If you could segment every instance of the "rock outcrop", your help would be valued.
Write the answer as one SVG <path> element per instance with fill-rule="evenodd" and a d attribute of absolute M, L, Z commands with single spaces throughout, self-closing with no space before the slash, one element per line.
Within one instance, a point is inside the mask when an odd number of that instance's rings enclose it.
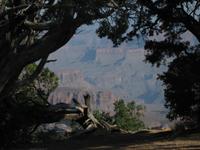
<path fill-rule="evenodd" d="M 75 88 L 77 89 L 65 87 L 58 87 L 49 97 L 49 102 L 52 104 L 60 103 L 64 103 L 71 104 L 73 98 L 77 99 L 78 101 L 82 103 L 84 102 L 84 97 L 83 97 L 87 92 L 91 97 L 91 106 L 92 110 L 94 110 L 98 109 L 103 111 L 112 113 L 114 108 L 113 104 L 116 100 L 117 98 L 109 91 L 103 91 L 87 90 L 81 89 Z"/>

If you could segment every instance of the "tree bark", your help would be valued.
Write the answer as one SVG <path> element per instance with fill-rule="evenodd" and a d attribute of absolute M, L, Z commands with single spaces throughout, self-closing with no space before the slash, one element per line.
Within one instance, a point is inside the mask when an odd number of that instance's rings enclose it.
<path fill-rule="evenodd" d="M 5 55 L 1 54 L 0 67 L 1 65 L 0 76 L 1 76 L 0 81 L 0 100 L 9 93 L 11 88 L 15 83 L 18 77 L 24 66 L 30 63 L 32 63 L 40 59 L 45 57 L 49 54 L 55 51 L 68 42 L 72 37 L 75 34 L 76 30 L 81 24 L 82 23 L 77 20 L 73 20 L 70 16 L 67 16 L 63 21 L 61 25 L 59 25 L 51 31 L 47 32 L 45 36 L 33 45 L 32 45 L 21 52 L 15 52 L 10 48 L 6 47 L 5 44 L 1 45 L 0 49 L 5 48 L 8 50 L 3 49 L 3 51 L 6 51 Z M 7 52 L 10 51 L 9 53 Z"/>

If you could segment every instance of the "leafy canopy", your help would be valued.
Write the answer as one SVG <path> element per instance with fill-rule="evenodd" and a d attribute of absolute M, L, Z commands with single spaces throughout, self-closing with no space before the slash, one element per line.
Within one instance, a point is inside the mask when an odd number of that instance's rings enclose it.
<path fill-rule="evenodd" d="M 107 18 L 103 19 L 97 32 L 100 37 L 107 37 L 113 41 L 115 45 L 119 45 L 121 42 L 130 40 L 134 37 L 139 35 L 144 36 L 145 42 L 146 58 L 146 62 L 159 66 L 162 64 L 167 64 L 170 69 L 158 77 L 163 81 L 165 88 L 165 94 L 166 106 L 169 110 L 168 118 L 173 119 L 192 120 L 199 123 L 200 121 L 200 89 L 199 74 L 197 70 L 199 70 L 200 62 L 199 63 L 200 55 L 200 0 L 133 0 L 131 1 L 123 1 L 125 7 L 119 8 L 124 10 L 119 16 L 113 17 L 116 19 Z"/>

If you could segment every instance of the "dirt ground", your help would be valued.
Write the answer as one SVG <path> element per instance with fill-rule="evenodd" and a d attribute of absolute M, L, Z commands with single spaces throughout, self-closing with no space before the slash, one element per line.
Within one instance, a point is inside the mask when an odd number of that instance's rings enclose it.
<path fill-rule="evenodd" d="M 182 134 L 177 136 L 177 135 L 171 132 L 156 132 L 152 133 L 148 132 L 142 132 L 134 134 L 110 133 L 104 133 L 99 132 L 98 134 L 94 133 L 80 136 L 69 139 L 65 141 L 53 141 L 44 145 L 43 144 L 43 148 L 32 148 L 28 150 L 168 150 L 166 149 L 174 150 L 178 149 L 179 150 L 200 150 L 200 133 L 193 133 L 187 134 L 189 133 Z"/>

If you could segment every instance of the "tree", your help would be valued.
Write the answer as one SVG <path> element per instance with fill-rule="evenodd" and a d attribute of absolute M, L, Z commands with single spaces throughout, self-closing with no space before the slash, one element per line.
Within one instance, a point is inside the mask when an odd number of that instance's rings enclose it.
<path fill-rule="evenodd" d="M 52 91 L 57 87 L 58 83 L 58 79 L 56 75 L 47 68 L 44 68 L 38 76 L 34 81 L 25 86 L 18 87 L 14 96 L 6 100 L 6 102 L 0 104 L 0 111 L 1 121 L 0 125 L 1 141 L 1 146 L 7 146 L 8 144 L 12 144 L 17 142 L 25 140 L 30 142 L 30 136 L 33 131 L 42 123 L 38 116 L 49 115 L 47 114 L 43 114 L 49 105 L 47 100 L 50 93 Z M 31 75 L 37 68 L 37 64 L 33 64 L 26 66 L 21 75 L 20 74 L 20 79 L 25 81 L 25 79 Z"/>
<path fill-rule="evenodd" d="M 51 71 L 47 68 L 44 68 L 36 78 L 36 79 L 31 82 L 27 85 L 21 86 L 17 89 L 15 95 L 18 100 L 16 101 L 22 101 L 22 100 L 26 101 L 28 99 L 26 98 L 31 99 L 36 103 L 38 102 L 38 104 L 48 104 L 48 101 L 47 101 L 50 94 L 58 85 L 58 77 Z M 37 65 L 35 64 L 31 64 L 27 66 L 26 66 L 24 70 L 22 72 L 19 78 L 24 81 L 28 78 L 34 73 L 37 68 Z"/>
<path fill-rule="evenodd" d="M 87 1 L 65 0 L 57 1 L 55 0 L 32 1 L 12 1 L 0 0 L 0 47 L 1 51 L 0 56 L 0 100 L 2 104 L 13 96 L 18 86 L 21 86 L 28 83 L 36 77 L 46 62 L 49 54 L 55 51 L 69 41 L 73 36 L 81 25 L 87 24 L 91 24 L 94 20 L 98 20 L 100 24 L 97 34 L 101 37 L 107 36 L 110 39 L 112 39 L 115 45 L 119 45 L 122 41 L 130 40 L 135 36 L 146 34 L 146 37 L 158 34 L 163 34 L 165 40 L 161 41 L 147 40 L 145 47 L 147 51 L 146 58 L 147 61 L 158 65 L 163 62 L 169 57 L 177 58 L 192 55 L 199 55 L 199 45 L 191 45 L 187 42 L 182 40 L 181 37 L 185 32 L 190 31 L 196 38 L 199 44 L 200 37 L 199 22 L 199 16 L 200 2 L 197 0 L 190 1 L 186 0 L 135 0 L 91 0 Z M 24 81 L 18 81 L 20 74 L 25 66 L 39 60 L 40 60 L 38 67 L 34 73 Z M 199 75 L 193 74 L 196 78 Z M 195 85 L 194 87 L 199 87 Z"/>
<path fill-rule="evenodd" d="M 55 0 L 37 0 L 33 1 L 25 0 L 16 0 L 10 1 L 4 0 L 0 0 L 0 69 L 0 114 L 1 118 L 0 123 L 1 128 L 0 133 L 4 139 L 0 142 L 6 141 L 8 142 L 11 137 L 13 138 L 17 136 L 17 132 L 10 135 L 8 134 L 13 132 L 7 132 L 23 128 L 22 123 L 17 127 L 11 130 L 15 122 L 20 121 L 26 121 L 26 123 L 30 123 L 29 126 L 36 125 L 33 121 L 40 122 L 42 118 L 44 123 L 49 116 L 44 117 L 44 115 L 38 116 L 38 112 L 43 111 L 57 114 L 59 119 L 65 113 L 70 113 L 69 109 L 62 109 L 58 106 L 51 108 L 51 106 L 43 108 L 47 102 L 47 97 L 49 93 L 56 85 L 56 80 L 49 84 L 48 80 L 54 80 L 53 75 L 48 70 L 44 73 L 45 77 L 38 78 L 37 77 L 41 72 L 45 64 L 52 60 L 48 60 L 48 55 L 57 50 L 69 41 L 73 36 L 81 25 L 90 24 L 96 20 L 110 16 L 115 11 L 115 7 L 118 6 L 118 1 L 108 0 L 98 1 L 100 0 L 91 0 L 87 1 L 81 0 L 63 0 L 59 1 Z M 28 73 L 23 74 L 24 72 L 24 68 L 29 64 L 36 62 L 39 61 L 38 66 L 29 66 Z M 30 115 L 29 118 L 24 117 L 26 113 Z M 83 113 L 79 110 L 74 110 L 78 113 Z M 26 107 L 27 102 L 30 107 Z"/>
<path fill-rule="evenodd" d="M 184 121 L 194 122 L 192 123 L 197 125 L 200 121 L 200 89 L 200 80 L 199 76 L 200 76 L 198 69 L 200 63 L 200 59 L 199 55 L 193 54 L 194 55 L 187 56 L 183 56 L 174 60 L 169 66 L 169 70 L 159 77 L 165 84 L 166 87 L 165 90 L 166 107 L 171 109 L 168 115 L 169 119 L 179 118 Z"/>
<path fill-rule="evenodd" d="M 8 148 L 9 146 L 13 146 L 13 144 L 18 144 L 27 143 L 31 142 L 32 135 L 41 124 L 57 122 L 63 119 L 75 121 L 81 125 L 86 132 L 93 130 L 99 126 L 105 128 L 105 125 L 100 123 L 92 114 L 90 111 L 90 95 L 84 95 L 84 104 L 82 104 L 75 99 L 73 99 L 74 104 L 70 104 L 60 103 L 54 105 L 49 103 L 48 100 L 49 95 L 58 85 L 58 79 L 56 75 L 47 68 L 43 68 L 38 76 L 31 82 L 26 85 L 21 86 L 17 88 L 16 92 L 4 102 L 0 104 L 0 131 L 1 137 L 0 144 L 0 148 Z M 35 64 L 27 65 L 20 75 L 18 80 L 26 81 L 39 67 Z"/>
<path fill-rule="evenodd" d="M 199 11 L 200 7 L 199 4 L 200 2 L 197 0 L 188 1 L 188 0 L 147 0 L 149 1 L 143 0 L 135 0 L 131 1 L 121 1 L 124 6 L 119 8 L 125 10 L 122 12 L 111 21 L 110 22 L 110 18 L 106 18 L 102 20 L 100 28 L 97 32 L 100 37 L 107 37 L 113 41 L 115 45 L 117 45 L 126 40 L 132 40 L 132 37 L 137 36 L 144 34 L 147 36 L 151 36 L 156 35 L 163 33 L 165 38 L 164 41 L 170 44 L 174 44 L 180 42 L 181 38 L 180 35 L 188 31 L 189 31 L 196 37 L 198 41 L 200 40 L 199 21 Z M 171 54 L 176 53 L 171 50 Z"/>
<path fill-rule="evenodd" d="M 127 104 L 125 104 L 123 100 L 119 100 L 114 103 L 114 109 L 115 113 L 114 118 L 115 121 L 114 121 L 117 126 L 125 130 L 128 130 L 133 131 L 138 130 L 144 128 L 144 124 L 140 119 L 141 115 L 143 114 L 144 108 L 144 107 L 140 105 L 136 105 L 134 101 L 131 102 Z"/>
<path fill-rule="evenodd" d="M 102 112 L 98 110 L 94 111 L 93 113 L 95 117 L 96 118 L 101 122 L 105 122 L 109 124 L 113 129 L 117 128 L 114 126 L 116 126 L 121 129 L 128 131 L 135 131 L 144 128 L 144 124 L 142 120 L 141 122 L 141 118 L 144 113 L 145 107 L 142 105 L 138 105 L 133 101 L 130 102 L 126 104 L 123 99 L 119 100 L 114 103 L 114 115 L 112 116 L 108 113 Z"/>
<path fill-rule="evenodd" d="M 154 65 L 158 66 L 162 64 L 168 63 L 169 70 L 159 77 L 163 82 L 165 86 L 165 93 L 166 105 L 170 110 L 168 117 L 171 119 L 175 119 L 179 118 L 183 120 L 188 120 L 190 117 L 199 123 L 200 121 L 200 109 L 199 105 L 200 101 L 200 91 L 199 74 L 197 71 L 200 64 L 199 60 L 200 56 L 199 42 L 200 42 L 200 1 L 196 0 L 134 0 L 132 1 L 122 1 L 125 3 L 124 12 L 124 13 L 119 14 L 124 17 L 116 17 L 113 24 L 109 18 L 102 20 L 100 28 L 97 31 L 100 37 L 107 37 L 113 41 L 116 46 L 120 44 L 121 42 L 131 40 L 135 36 L 143 35 L 145 39 L 146 61 Z M 192 44 L 183 37 L 188 33 L 192 35 L 196 40 L 196 44 Z M 151 36 L 158 36 L 162 37 L 157 40 L 152 40 Z"/>
<path fill-rule="evenodd" d="M 98 1 L 100 0 L 91 0 L 87 1 L 81 0 L 63 0 L 59 1 L 55 0 L 37 0 L 33 1 L 25 0 L 26 1 L 18 0 L 10 1 L 4 0 L 0 0 L 0 50 L 1 48 L 0 57 L 0 101 L 12 94 L 16 87 L 17 81 L 19 76 L 23 69 L 26 65 L 40 60 L 40 66 L 48 62 L 47 58 L 49 54 L 57 50 L 71 39 L 81 25 L 87 24 L 91 24 L 95 20 L 99 19 L 104 18 L 110 15 L 115 11 L 115 7 L 118 3 L 118 1 L 108 0 Z M 39 72 L 36 72 L 34 78 L 36 77 Z"/>

